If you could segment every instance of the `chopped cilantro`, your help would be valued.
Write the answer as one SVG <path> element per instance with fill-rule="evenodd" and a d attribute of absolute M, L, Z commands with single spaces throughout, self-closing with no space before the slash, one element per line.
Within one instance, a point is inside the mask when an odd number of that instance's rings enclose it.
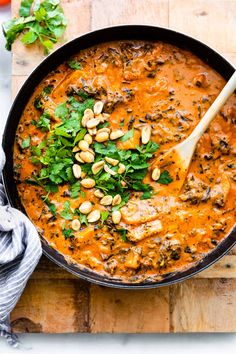
<path fill-rule="evenodd" d="M 65 118 L 66 115 L 67 117 L 68 113 L 68 109 L 66 105 L 66 103 L 61 103 L 63 104 L 58 105 L 55 110 L 55 113 L 56 117 L 61 118 Z"/>
<path fill-rule="evenodd" d="M 81 129 L 77 134 L 74 141 L 74 144 L 76 144 L 81 140 L 83 139 L 87 131 L 85 128 L 83 129 Z"/>
<path fill-rule="evenodd" d="M 40 157 L 42 153 L 42 150 L 45 146 L 46 148 L 46 140 L 42 141 L 38 146 L 31 146 L 31 151 L 33 154 L 34 155 L 38 157 Z"/>
<path fill-rule="evenodd" d="M 22 0 L 21 3 L 19 11 L 19 15 L 23 17 L 26 17 L 30 15 L 30 12 L 31 6 L 34 0 Z"/>
<path fill-rule="evenodd" d="M 122 202 L 119 206 L 113 207 L 113 210 L 117 210 L 127 202 L 129 198 L 129 194 L 128 189 L 133 189 L 141 192 L 145 192 L 142 196 L 143 199 L 151 196 L 152 186 L 145 184 L 142 181 L 148 171 L 149 166 L 148 161 L 153 155 L 153 153 L 160 147 L 155 143 L 150 142 L 146 145 L 141 146 L 131 150 L 118 150 L 115 141 L 108 141 L 107 145 L 95 142 L 92 146 L 96 153 L 96 162 L 107 156 L 118 160 L 125 165 L 125 173 L 121 175 L 117 174 L 112 176 L 103 170 L 93 177 L 96 182 L 96 187 L 101 189 L 106 194 L 116 195 L 118 192 L 121 196 Z M 83 171 L 92 177 L 91 167 L 89 164 L 82 167 Z M 109 167 L 116 173 L 118 169 L 118 166 L 113 167 Z M 127 183 L 125 187 L 121 184 L 122 180 Z"/>
<path fill-rule="evenodd" d="M 66 220 L 71 220 L 73 219 L 72 216 L 73 215 L 70 207 L 70 202 L 68 201 L 67 200 L 64 204 L 64 208 L 61 212 L 60 214 L 62 218 L 64 218 Z"/>
<path fill-rule="evenodd" d="M 88 225 L 87 216 L 85 214 L 79 213 L 80 217 L 80 220 L 81 224 L 84 224 Z"/>
<path fill-rule="evenodd" d="M 54 184 L 50 183 L 49 183 L 45 186 L 45 190 L 49 193 L 56 193 L 58 190 L 58 186 Z"/>
<path fill-rule="evenodd" d="M 41 110 L 42 109 L 42 105 L 41 96 L 37 96 L 35 99 L 33 105 L 34 103 L 34 107 L 38 110 Z"/>
<path fill-rule="evenodd" d="M 77 198 L 80 191 L 80 182 L 78 181 L 76 182 L 70 186 L 71 197 L 74 199 Z"/>
<path fill-rule="evenodd" d="M 140 198 L 142 200 L 146 199 L 150 199 L 152 196 L 152 192 L 150 191 L 147 191 L 143 192 L 143 193 Z"/>
<path fill-rule="evenodd" d="M 133 128 L 130 130 L 120 138 L 121 143 L 122 142 L 125 142 L 133 137 L 134 133 L 134 128 Z"/>
<path fill-rule="evenodd" d="M 81 65 L 77 60 L 73 59 L 72 59 L 68 61 L 67 62 L 68 66 L 72 69 L 77 70 L 81 70 Z"/>
<path fill-rule="evenodd" d="M 74 237 L 73 232 L 74 231 L 70 228 L 66 229 L 68 228 L 64 228 L 62 231 L 63 234 L 65 238 L 66 239 Z"/>
<path fill-rule="evenodd" d="M 170 176 L 168 171 L 166 170 L 164 170 L 161 174 L 158 180 L 157 181 L 158 183 L 167 185 L 168 184 L 172 182 L 173 180 L 171 176 Z"/>
<path fill-rule="evenodd" d="M 50 129 L 50 115 L 46 112 L 45 112 L 40 116 L 38 121 L 34 121 L 35 126 L 39 128 L 43 131 L 49 131 Z"/>
<path fill-rule="evenodd" d="M 43 90 L 43 93 L 46 94 L 50 94 L 51 93 L 53 89 L 53 85 L 47 85 L 49 86 L 45 86 Z"/>
<path fill-rule="evenodd" d="M 123 228 L 119 229 L 117 229 L 117 231 L 121 236 L 122 240 L 125 242 L 127 242 L 127 230 Z"/>
<path fill-rule="evenodd" d="M 29 147 L 30 145 L 31 138 L 30 137 L 26 137 L 28 138 L 23 139 L 21 144 L 21 148 L 24 149 Z"/>
<path fill-rule="evenodd" d="M 50 211 L 53 216 L 56 216 L 56 208 L 55 204 L 50 202 L 48 198 L 46 197 L 44 200 L 44 201 L 48 207 Z"/>
<path fill-rule="evenodd" d="M 108 211 L 102 211 L 101 214 L 101 218 L 102 224 L 105 222 L 108 217 L 109 213 Z"/>
<path fill-rule="evenodd" d="M 44 141 L 37 146 L 32 146 L 31 149 L 32 156 L 31 161 L 36 164 L 40 162 L 43 166 L 37 176 L 37 181 L 40 182 L 40 185 L 46 187 L 49 182 L 55 184 L 62 184 L 66 182 L 72 184 L 76 182 L 72 170 L 72 166 L 74 162 L 74 155 L 72 150 L 78 141 L 82 139 L 86 132 L 85 128 L 81 128 L 81 120 L 85 109 L 93 107 L 95 101 L 87 98 L 83 103 L 79 102 L 73 97 L 69 97 L 67 101 L 57 106 L 55 113 L 62 121 L 54 127 L 54 130 L 51 130 L 50 135 L 47 140 Z M 41 116 L 38 122 L 33 123 L 37 126 L 40 125 L 44 131 L 49 123 L 50 122 L 44 120 L 49 118 L 48 117 L 45 112 Z"/>

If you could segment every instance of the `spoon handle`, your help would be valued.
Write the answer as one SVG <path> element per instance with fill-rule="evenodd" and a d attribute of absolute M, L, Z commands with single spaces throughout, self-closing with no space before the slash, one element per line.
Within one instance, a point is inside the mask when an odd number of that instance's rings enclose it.
<path fill-rule="evenodd" d="M 197 142 L 202 135 L 208 127 L 211 122 L 216 115 L 220 110 L 230 96 L 236 89 L 236 70 L 215 100 L 196 127 L 190 135 L 188 139 Z"/>

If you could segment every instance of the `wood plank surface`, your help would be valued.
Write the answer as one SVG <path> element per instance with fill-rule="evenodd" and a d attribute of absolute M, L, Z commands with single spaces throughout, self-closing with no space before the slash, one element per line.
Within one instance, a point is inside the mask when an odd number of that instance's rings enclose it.
<path fill-rule="evenodd" d="M 236 328 L 236 317 L 234 317 L 236 305 L 236 279 L 192 279 L 176 285 L 172 286 L 170 290 L 170 321 L 171 325 L 170 330 L 172 332 L 235 332 Z"/>
<path fill-rule="evenodd" d="M 44 257 L 40 261 L 11 317 L 14 332 L 69 333 L 67 332 L 116 333 L 201 332 L 231 332 L 236 331 L 236 319 L 234 315 L 236 304 L 236 247 L 230 253 L 212 266 L 192 279 L 172 286 L 151 290 L 134 291 L 111 289 L 90 284 L 77 278 L 59 267 Z M 55 48 L 59 46 L 64 42 L 91 30 L 118 24 L 148 24 L 167 27 L 181 31 L 193 36 L 207 43 L 236 64 L 236 36 L 234 35 L 236 22 L 236 0 L 91 0 L 61 0 L 62 5 L 69 20 L 69 25 L 62 41 Z M 42 49 L 37 45 L 26 47 L 18 41 L 13 45 L 12 64 L 12 92 L 14 97 L 29 74 L 44 57 Z M 12 0 L 12 14 L 17 15 L 20 0 Z"/>

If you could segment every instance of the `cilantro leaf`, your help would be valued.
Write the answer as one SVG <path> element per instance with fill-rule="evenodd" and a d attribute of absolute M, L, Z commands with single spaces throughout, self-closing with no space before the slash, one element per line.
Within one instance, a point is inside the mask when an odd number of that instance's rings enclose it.
<path fill-rule="evenodd" d="M 30 22 L 34 21 L 34 17 L 32 16 L 28 16 L 30 17 L 24 18 L 25 17 L 15 18 L 4 23 L 3 24 L 2 26 L 4 35 L 6 39 L 6 44 L 5 46 L 7 50 L 11 50 L 12 43 L 14 42 L 17 37 L 24 29 Z"/>
<path fill-rule="evenodd" d="M 85 214 L 79 213 L 80 217 L 80 220 L 81 224 L 84 224 L 88 225 L 87 216 Z"/>
<path fill-rule="evenodd" d="M 106 146 L 102 143 L 99 143 L 95 142 L 93 146 L 96 153 L 99 154 L 103 155 L 108 156 L 112 155 L 117 152 L 117 150 L 116 143 L 112 141 L 108 141 L 108 144 Z"/>
<path fill-rule="evenodd" d="M 25 33 L 21 39 L 21 42 L 26 45 L 31 44 L 35 42 L 37 40 L 38 36 L 34 31 L 30 30 L 29 31 Z"/>
<path fill-rule="evenodd" d="M 46 94 L 50 94 L 51 93 L 53 89 L 53 85 L 47 85 L 49 86 L 45 86 L 43 89 L 43 93 Z"/>
<path fill-rule="evenodd" d="M 132 188 L 135 190 L 140 191 L 150 192 L 152 189 L 152 187 L 148 184 L 144 184 L 144 183 L 140 181 L 136 181 L 132 184 Z"/>
<path fill-rule="evenodd" d="M 28 137 L 24 139 L 23 140 L 21 144 L 21 148 L 24 149 L 29 147 L 30 145 L 31 138 L 29 137 Z"/>
<path fill-rule="evenodd" d="M 58 105 L 55 110 L 55 116 L 62 119 L 63 118 L 65 118 L 68 114 L 68 109 L 66 105 L 66 103 L 61 103 L 63 104 Z"/>
<path fill-rule="evenodd" d="M 134 128 L 133 128 L 130 130 L 120 138 L 121 143 L 122 142 L 125 142 L 130 139 L 134 136 Z"/>
<path fill-rule="evenodd" d="M 152 141 L 149 141 L 148 144 L 144 145 L 141 145 L 143 146 L 137 148 L 139 151 L 145 154 L 147 154 L 151 153 L 151 154 L 155 152 L 159 149 L 159 145 L 156 143 Z"/>
<path fill-rule="evenodd" d="M 68 201 L 67 200 L 64 204 L 64 208 L 61 212 L 60 214 L 62 218 L 64 218 L 66 220 L 70 220 L 74 219 L 72 217 L 72 212 L 70 208 L 70 202 Z"/>
<path fill-rule="evenodd" d="M 77 198 L 80 190 L 80 182 L 78 181 L 76 182 L 70 186 L 71 197 L 74 199 Z"/>
<path fill-rule="evenodd" d="M 123 228 L 119 229 L 117 229 L 117 231 L 121 236 L 122 240 L 125 242 L 127 242 L 127 230 Z"/>
<path fill-rule="evenodd" d="M 80 62 L 76 61 L 78 60 L 72 59 L 68 61 L 67 62 L 68 66 L 72 69 L 77 70 L 81 70 L 81 66 Z"/>
<path fill-rule="evenodd" d="M 141 195 L 140 199 L 142 200 L 146 199 L 150 199 L 152 195 L 152 192 L 150 191 L 146 191 Z"/>
<path fill-rule="evenodd" d="M 71 238 L 74 237 L 73 232 L 74 231 L 70 228 L 66 229 L 65 227 L 62 231 L 63 236 L 64 234 L 65 239 Z"/>
<path fill-rule="evenodd" d="M 58 186 L 54 184 L 50 183 L 48 183 L 46 187 L 45 185 L 45 190 L 50 193 L 56 193 L 58 190 Z"/>
<path fill-rule="evenodd" d="M 158 183 L 167 185 L 168 184 L 172 182 L 173 180 L 168 171 L 166 170 L 164 170 L 161 174 L 158 180 L 157 181 Z"/>
<path fill-rule="evenodd" d="M 48 198 L 47 198 L 45 199 L 44 200 L 44 201 L 48 207 L 50 211 L 53 216 L 56 216 L 56 208 L 55 204 L 50 202 Z"/>
<path fill-rule="evenodd" d="M 83 139 L 87 131 L 85 128 L 83 129 L 81 129 L 77 134 L 74 141 L 74 145 L 78 143 L 79 141 Z"/>
<path fill-rule="evenodd" d="M 50 129 L 50 115 L 46 112 L 44 112 L 39 118 L 39 120 L 35 122 L 35 125 L 43 131 L 49 131 Z"/>
<path fill-rule="evenodd" d="M 102 224 L 105 222 L 109 215 L 109 212 L 107 211 L 102 211 L 101 214 L 101 218 Z"/>
<path fill-rule="evenodd" d="M 30 12 L 31 6 L 34 0 L 22 0 L 20 6 L 19 11 L 19 15 L 23 17 L 26 17 L 30 15 Z"/>

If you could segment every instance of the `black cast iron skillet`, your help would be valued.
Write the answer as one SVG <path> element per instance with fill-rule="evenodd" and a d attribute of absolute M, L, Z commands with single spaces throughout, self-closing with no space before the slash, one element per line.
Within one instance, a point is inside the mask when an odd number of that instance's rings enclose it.
<path fill-rule="evenodd" d="M 86 34 L 67 43 L 50 55 L 33 71 L 20 90 L 11 108 L 4 132 L 3 141 L 3 147 L 6 154 L 6 164 L 3 173 L 3 178 L 6 191 L 10 204 L 26 213 L 21 203 L 13 177 L 13 148 L 16 131 L 21 115 L 29 99 L 35 88 L 47 74 L 72 55 L 77 53 L 81 50 L 103 42 L 126 39 L 127 40 L 137 39 L 161 41 L 167 42 L 191 51 L 207 63 L 227 80 L 231 77 L 235 70 L 233 66 L 215 51 L 199 41 L 188 36 L 168 29 L 150 26 L 132 25 L 126 25 L 114 27 L 106 28 Z M 216 248 L 205 256 L 202 260 L 181 271 L 167 274 L 163 276 L 158 276 L 154 279 L 145 279 L 141 282 L 126 281 L 110 277 L 100 274 L 81 266 L 74 264 L 69 264 L 63 256 L 48 245 L 46 241 L 42 238 L 43 252 L 51 260 L 75 275 L 94 283 L 106 286 L 131 289 L 136 288 L 153 288 L 172 284 L 186 279 L 205 269 L 215 262 L 231 249 L 236 242 L 236 225 L 232 230 Z"/>

